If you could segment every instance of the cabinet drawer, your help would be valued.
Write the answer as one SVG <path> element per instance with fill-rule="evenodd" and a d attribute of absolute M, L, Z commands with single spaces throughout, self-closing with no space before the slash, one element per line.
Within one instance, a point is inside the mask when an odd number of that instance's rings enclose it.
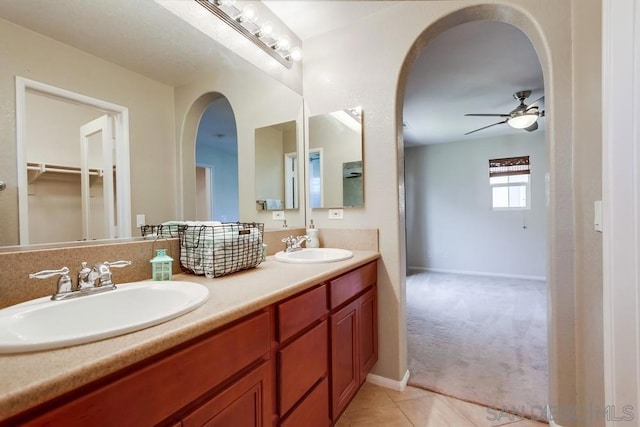
<path fill-rule="evenodd" d="M 330 308 L 334 309 L 377 282 L 377 266 L 376 262 L 372 262 L 340 277 L 330 282 Z"/>
<path fill-rule="evenodd" d="M 328 379 L 325 377 L 288 417 L 281 423 L 281 427 L 297 427 L 301 426 L 310 427 L 326 427 L 330 425 L 329 415 L 329 396 Z"/>
<path fill-rule="evenodd" d="M 70 402 L 40 416 L 25 425 L 58 424 L 77 419 L 81 413 L 82 423 L 94 426 L 132 425 L 155 425 L 214 387 L 222 383 L 236 373 L 268 354 L 270 350 L 270 317 L 268 312 L 263 312 L 238 324 L 171 354 L 128 375 L 122 377 L 102 387 L 67 400 Z"/>
<path fill-rule="evenodd" d="M 317 381 L 327 374 L 328 368 L 328 344 L 327 321 L 325 320 L 315 327 L 282 349 L 278 354 L 279 367 L 278 372 L 279 386 L 279 414 L 284 416 L 302 396 L 306 394 Z"/>
<path fill-rule="evenodd" d="M 327 308 L 326 285 L 323 285 L 293 298 L 277 306 L 278 322 L 278 340 L 282 343 L 317 320 L 327 313 Z"/>
<path fill-rule="evenodd" d="M 222 427 L 231 426 L 268 426 L 271 419 L 271 371 L 269 362 L 264 362 L 262 365 L 240 379 L 225 390 L 203 404 L 182 420 L 182 427 L 198 427 L 202 426 L 213 427 L 218 426 Z"/>

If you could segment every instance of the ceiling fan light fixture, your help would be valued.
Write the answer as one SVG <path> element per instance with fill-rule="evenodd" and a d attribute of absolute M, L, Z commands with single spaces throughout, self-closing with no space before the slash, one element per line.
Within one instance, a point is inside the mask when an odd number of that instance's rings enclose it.
<path fill-rule="evenodd" d="M 524 129 L 532 125 L 537 121 L 538 115 L 536 114 L 523 114 L 512 117 L 507 120 L 507 124 L 513 128 L 518 129 Z"/>

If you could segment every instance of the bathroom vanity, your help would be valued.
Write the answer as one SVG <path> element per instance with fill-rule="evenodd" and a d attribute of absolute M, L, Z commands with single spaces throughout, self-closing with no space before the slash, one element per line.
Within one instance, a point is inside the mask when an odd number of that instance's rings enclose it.
<path fill-rule="evenodd" d="M 51 351 L 0 356 L 3 379 L 0 389 L 0 425 L 76 425 L 265 426 L 330 426 L 338 419 L 377 360 L 377 252 L 355 251 L 352 259 L 328 264 L 294 265 L 276 262 L 272 257 L 255 269 L 212 280 L 197 276 L 181 275 L 180 280 L 198 281 L 209 288 L 210 298 L 203 306 L 179 318 L 145 330 L 89 344 Z"/>

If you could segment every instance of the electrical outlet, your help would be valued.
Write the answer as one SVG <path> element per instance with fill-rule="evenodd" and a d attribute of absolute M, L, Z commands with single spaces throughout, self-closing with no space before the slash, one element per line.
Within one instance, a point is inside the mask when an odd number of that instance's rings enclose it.
<path fill-rule="evenodd" d="M 137 227 L 142 227 L 140 226 L 146 225 L 146 218 L 145 214 L 137 214 L 136 217 L 136 221 Z"/>
<path fill-rule="evenodd" d="M 273 211 L 272 214 L 272 219 L 275 220 L 285 220 L 285 212 L 283 211 Z"/>
<path fill-rule="evenodd" d="M 331 219 L 343 219 L 343 209 L 329 209 L 328 214 L 328 218 Z"/>

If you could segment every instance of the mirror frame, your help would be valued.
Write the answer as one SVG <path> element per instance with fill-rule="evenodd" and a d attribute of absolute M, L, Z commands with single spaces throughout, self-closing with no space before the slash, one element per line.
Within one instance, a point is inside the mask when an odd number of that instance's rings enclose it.
<path fill-rule="evenodd" d="M 17 155 L 19 227 L 20 245 L 29 245 L 28 196 L 28 180 L 25 137 L 26 133 L 26 91 L 32 91 L 37 92 L 74 103 L 81 103 L 114 116 L 116 145 L 115 146 L 116 180 L 117 184 L 116 199 L 117 210 L 116 221 L 116 233 L 118 238 L 126 238 L 131 237 L 130 171 L 129 152 L 129 115 L 128 108 L 105 101 L 22 77 L 16 76 L 15 82 L 16 92 L 16 133 Z"/>

